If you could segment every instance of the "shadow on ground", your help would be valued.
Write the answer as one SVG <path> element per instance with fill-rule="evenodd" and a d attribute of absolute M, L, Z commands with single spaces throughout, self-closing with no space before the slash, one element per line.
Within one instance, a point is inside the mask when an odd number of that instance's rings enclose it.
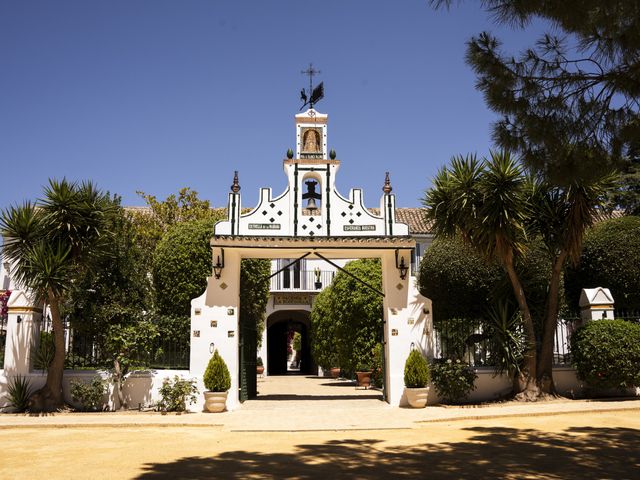
<path fill-rule="evenodd" d="M 385 479 L 398 477 L 455 479 L 464 478 L 560 478 L 637 479 L 640 466 L 640 430 L 620 428 L 571 428 L 561 433 L 551 433 L 528 429 L 502 428 L 473 428 L 467 430 L 474 433 L 469 439 L 461 442 L 383 447 L 378 440 L 344 440 L 308 445 L 298 445 L 293 453 L 264 453 L 245 451 L 230 451 L 210 458 L 188 457 L 170 463 L 145 465 L 140 479 L 169 478 L 266 478 L 271 479 L 288 478 L 305 479 L 339 477 Z"/>
<path fill-rule="evenodd" d="M 368 399 L 383 400 L 382 393 L 374 393 L 370 394 L 350 395 L 318 395 L 296 394 L 259 394 L 250 401 L 262 401 L 271 400 L 288 401 L 311 400 L 326 400 L 333 401 L 356 400 L 366 400 Z"/>

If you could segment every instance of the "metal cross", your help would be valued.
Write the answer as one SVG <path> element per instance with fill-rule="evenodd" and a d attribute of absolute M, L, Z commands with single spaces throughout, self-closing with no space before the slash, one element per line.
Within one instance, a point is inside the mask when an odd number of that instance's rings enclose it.
<path fill-rule="evenodd" d="M 304 74 L 309 76 L 310 87 L 309 88 L 309 96 L 311 96 L 313 89 L 312 84 L 312 80 L 313 76 L 321 73 L 321 71 L 319 70 L 314 69 L 312 63 L 310 63 L 308 69 L 300 72 L 302 73 L 300 74 Z"/>

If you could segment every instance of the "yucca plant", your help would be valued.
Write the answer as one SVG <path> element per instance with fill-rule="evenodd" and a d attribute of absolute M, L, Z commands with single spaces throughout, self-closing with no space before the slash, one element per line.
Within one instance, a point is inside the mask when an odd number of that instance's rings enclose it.
<path fill-rule="evenodd" d="M 19 413 L 25 412 L 28 408 L 28 402 L 32 392 L 32 390 L 29 379 L 20 375 L 17 375 L 8 382 L 8 389 L 7 399 L 16 412 Z"/>

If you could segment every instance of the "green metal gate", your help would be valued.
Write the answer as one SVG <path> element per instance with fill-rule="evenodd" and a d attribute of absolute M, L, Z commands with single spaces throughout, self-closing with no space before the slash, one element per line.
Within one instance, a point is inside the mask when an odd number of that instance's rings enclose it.
<path fill-rule="evenodd" d="M 253 318 L 244 318 L 240 314 L 239 343 L 239 359 L 240 401 L 243 402 L 248 399 L 255 398 L 257 394 L 257 379 L 256 370 L 257 332 L 256 323 Z"/>

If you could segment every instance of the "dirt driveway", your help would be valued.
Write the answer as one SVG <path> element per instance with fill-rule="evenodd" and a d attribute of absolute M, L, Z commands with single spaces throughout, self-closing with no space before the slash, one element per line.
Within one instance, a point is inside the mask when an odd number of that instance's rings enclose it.
<path fill-rule="evenodd" d="M 209 426 L 142 427 L 12 428 L 0 430 L 0 479 L 60 478 L 86 479 L 161 478 L 274 478 L 322 479 L 333 478 L 468 478 L 639 479 L 640 473 L 640 416 L 637 411 L 457 421 L 425 424 L 413 429 L 365 430 L 308 432 L 232 432 Z"/>

